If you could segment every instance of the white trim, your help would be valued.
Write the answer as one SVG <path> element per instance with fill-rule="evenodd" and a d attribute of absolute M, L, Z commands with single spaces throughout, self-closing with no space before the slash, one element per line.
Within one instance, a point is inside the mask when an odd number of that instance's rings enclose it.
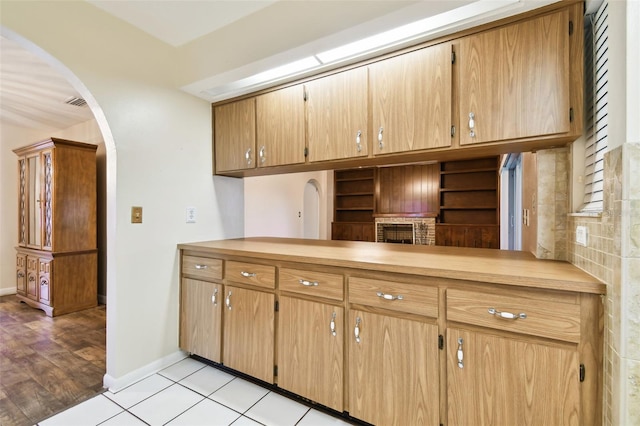
<path fill-rule="evenodd" d="M 108 389 L 112 392 L 117 392 L 132 384 L 152 375 L 165 368 L 187 357 L 187 353 L 179 350 L 173 353 L 144 366 L 133 371 L 121 377 L 116 378 L 106 373 L 103 378 L 103 387 Z"/>
<path fill-rule="evenodd" d="M 0 288 L 0 296 L 4 296 L 17 294 L 16 293 L 16 289 L 15 287 L 13 288 Z"/>

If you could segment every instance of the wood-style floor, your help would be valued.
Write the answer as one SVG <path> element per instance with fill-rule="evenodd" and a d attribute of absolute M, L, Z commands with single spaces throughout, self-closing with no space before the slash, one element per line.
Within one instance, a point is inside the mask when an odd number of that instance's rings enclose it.
<path fill-rule="evenodd" d="M 0 301 L 0 425 L 7 426 L 33 425 L 51 415 L 76 404 L 103 391 L 102 383 L 106 368 L 106 310 L 104 305 L 91 309 L 52 318 L 46 316 L 43 311 L 31 308 L 17 300 L 16 296 L 1 296 Z"/>

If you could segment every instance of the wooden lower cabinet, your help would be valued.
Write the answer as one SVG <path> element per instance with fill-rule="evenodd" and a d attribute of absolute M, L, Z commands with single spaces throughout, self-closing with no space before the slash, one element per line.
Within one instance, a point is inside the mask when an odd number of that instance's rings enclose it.
<path fill-rule="evenodd" d="M 249 375 L 266 382 L 273 383 L 274 379 L 274 355 L 275 335 L 274 331 L 275 317 L 275 298 L 274 294 L 229 285 L 225 285 L 224 297 L 223 356 L 223 363 L 228 367 Z"/>
<path fill-rule="evenodd" d="M 344 349 L 344 315 L 342 307 L 323 303 L 282 296 L 279 303 L 278 352 L 278 386 L 338 411 L 343 411 L 343 371 Z"/>
<path fill-rule="evenodd" d="M 547 345 L 518 338 L 504 337 L 461 329 L 449 328 L 447 332 L 448 359 L 447 363 L 448 425 L 581 425 L 580 404 L 580 369 L 577 348 Z"/>
<path fill-rule="evenodd" d="M 376 425 L 439 425 L 439 367 L 438 326 L 427 323 L 357 310 L 351 310 L 349 314 L 349 415 Z"/>
<path fill-rule="evenodd" d="M 187 278 L 183 278 L 181 291 L 180 324 L 180 348 L 186 351 L 200 356 L 215 362 L 221 363 L 222 312 L 223 285 L 219 284 Z"/>

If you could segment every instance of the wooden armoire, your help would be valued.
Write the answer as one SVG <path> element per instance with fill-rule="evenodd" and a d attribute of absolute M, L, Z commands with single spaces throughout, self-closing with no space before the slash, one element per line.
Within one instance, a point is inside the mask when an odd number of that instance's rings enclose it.
<path fill-rule="evenodd" d="M 16 258 L 17 298 L 35 308 L 41 309 L 50 317 L 97 306 L 97 264 L 98 260 L 96 216 L 96 145 L 52 138 L 13 150 L 18 156 L 19 189 L 18 194 L 18 242 Z"/>

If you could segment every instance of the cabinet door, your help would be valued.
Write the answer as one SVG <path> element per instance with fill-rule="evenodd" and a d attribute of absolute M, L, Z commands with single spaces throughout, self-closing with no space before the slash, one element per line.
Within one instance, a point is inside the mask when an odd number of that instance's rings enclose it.
<path fill-rule="evenodd" d="M 580 425 L 580 392 L 578 355 L 576 350 L 511 339 L 457 329 L 447 329 L 448 359 L 447 365 L 448 395 L 448 425 L 535 425 Z M 457 363 L 460 356 L 463 364 Z"/>
<path fill-rule="evenodd" d="M 368 105 L 367 70 L 365 66 L 312 81 L 305 84 L 307 95 L 307 106 L 309 161 L 311 162 L 359 157 L 368 155 L 367 131 Z"/>
<path fill-rule="evenodd" d="M 27 278 L 26 293 L 27 297 L 33 300 L 38 301 L 38 266 L 39 258 L 32 256 L 27 256 Z"/>
<path fill-rule="evenodd" d="M 349 317 L 349 412 L 352 416 L 376 425 L 435 425 L 439 423 L 439 387 L 438 334 L 436 325 L 355 310 L 351 310 Z M 358 331 L 356 340 L 356 326 Z"/>
<path fill-rule="evenodd" d="M 343 359 L 344 325 L 343 308 L 284 296 L 280 300 L 279 316 L 278 363 L 278 386 L 338 411 L 343 411 Z"/>
<path fill-rule="evenodd" d="M 53 294 L 52 283 L 52 266 L 53 262 L 51 259 L 41 258 L 39 261 L 39 278 L 38 283 L 39 287 L 38 292 L 38 298 L 39 302 L 48 305 L 52 305 L 52 301 L 51 299 Z"/>
<path fill-rule="evenodd" d="M 16 256 L 16 290 L 18 295 L 26 296 L 27 286 L 27 256 L 19 252 Z"/>
<path fill-rule="evenodd" d="M 568 11 L 562 11 L 524 22 L 470 36 L 461 40 L 457 57 L 460 76 L 459 108 L 461 145 L 550 135 L 570 132 L 569 48 Z M 473 114 L 473 130 L 469 122 Z"/>
<path fill-rule="evenodd" d="M 181 289 L 180 320 L 180 348 L 184 350 L 215 362 L 221 362 L 222 309 L 223 305 L 223 285 L 191 279 L 183 278 Z"/>
<path fill-rule="evenodd" d="M 274 357 L 274 334 L 275 298 L 273 294 L 230 286 L 225 287 L 224 329 L 223 338 L 224 342 L 223 357 L 224 365 L 269 383 L 273 383 Z"/>
<path fill-rule="evenodd" d="M 451 61 L 452 49 L 449 43 L 429 47 L 378 62 L 370 66 L 370 85 L 373 116 L 373 150 L 375 155 L 446 147 L 451 145 L 452 106 L 451 101 L 452 66 Z"/>
<path fill-rule="evenodd" d="M 256 100 L 257 158 L 257 167 L 263 167 L 304 163 L 305 159 L 304 99 L 303 85 L 297 85 L 258 96 Z"/>
<path fill-rule="evenodd" d="M 255 168 L 256 151 L 255 153 L 256 140 L 255 117 L 255 97 L 215 107 L 214 112 L 214 132 L 216 172 L 232 171 Z"/>

